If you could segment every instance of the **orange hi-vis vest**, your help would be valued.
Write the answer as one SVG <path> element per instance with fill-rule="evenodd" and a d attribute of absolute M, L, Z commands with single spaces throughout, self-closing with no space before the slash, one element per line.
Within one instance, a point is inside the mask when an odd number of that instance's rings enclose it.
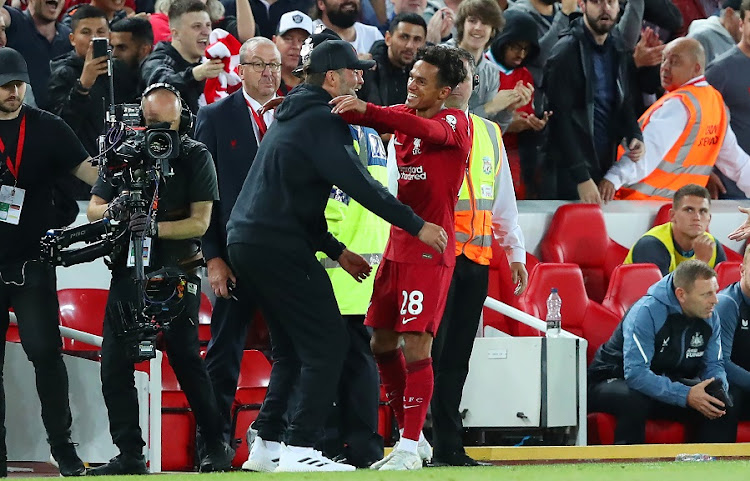
<path fill-rule="evenodd" d="M 456 256 L 463 255 L 479 265 L 489 265 L 492 254 L 491 246 L 493 233 L 492 228 L 492 208 L 495 196 L 495 179 L 500 168 L 502 159 L 501 155 L 502 137 L 499 127 L 495 123 L 470 113 L 469 118 L 472 134 L 472 145 L 469 162 L 466 168 L 466 174 L 460 190 L 455 210 L 456 242 Z"/>
<path fill-rule="evenodd" d="M 705 187 L 724 141 L 728 124 L 728 114 L 721 94 L 711 86 L 696 86 L 695 82 L 706 81 L 702 76 L 692 83 L 681 87 L 664 95 L 648 109 L 639 120 L 640 129 L 644 131 L 652 115 L 669 99 L 677 97 L 688 111 L 688 122 L 678 139 L 653 172 L 637 183 L 623 186 L 617 191 L 615 198 L 623 200 L 671 200 L 678 189 L 688 184 L 696 184 Z M 624 153 L 621 146 L 618 152 L 618 161 Z"/>

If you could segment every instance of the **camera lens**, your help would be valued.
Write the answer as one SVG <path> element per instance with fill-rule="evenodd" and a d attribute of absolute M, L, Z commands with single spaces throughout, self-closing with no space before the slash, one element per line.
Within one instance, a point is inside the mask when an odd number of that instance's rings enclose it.
<path fill-rule="evenodd" d="M 151 132 L 147 139 L 146 144 L 149 156 L 155 159 L 165 159 L 171 157 L 174 147 L 172 139 L 169 133 L 162 131 L 157 131 L 155 132 Z"/>

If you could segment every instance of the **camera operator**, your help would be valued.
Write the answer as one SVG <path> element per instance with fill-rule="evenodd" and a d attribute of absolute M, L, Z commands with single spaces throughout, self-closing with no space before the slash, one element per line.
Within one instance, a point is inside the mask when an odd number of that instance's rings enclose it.
<path fill-rule="evenodd" d="M 199 240 L 209 225 L 213 201 L 218 199 L 216 172 L 210 155 L 205 146 L 182 135 L 179 144 L 180 156 L 170 161 L 174 174 L 158 187 L 159 197 L 154 222 L 144 213 L 131 214 L 126 193 L 101 179 L 94 186 L 87 216 L 93 221 L 106 216 L 128 222 L 128 229 L 133 236 L 152 239 L 146 277 L 164 267 L 177 268 L 188 277 L 180 305 L 169 305 L 170 324 L 163 334 L 169 361 L 188 400 L 206 444 L 206 451 L 200 463 L 200 471 L 216 471 L 229 469 L 234 454 L 230 446 L 221 440 L 221 419 L 205 366 L 200 356 L 197 326 L 201 291 L 197 269 L 204 264 Z M 143 315 L 132 307 L 140 302 L 134 269 L 127 267 L 126 256 L 113 255 L 112 278 L 104 322 L 102 353 L 102 389 L 109 416 L 111 436 L 121 453 L 107 464 L 89 471 L 90 475 L 145 474 L 146 464 L 142 452 L 144 444 L 139 423 L 138 399 L 134 383 L 134 360 L 128 354 L 128 339 L 119 335 L 118 326 Z M 144 91 L 141 107 L 146 127 L 165 123 L 182 134 L 188 129 L 189 117 L 176 89 L 168 84 L 156 84 Z M 152 199 L 153 185 L 145 189 L 143 198 Z"/>
<path fill-rule="evenodd" d="M 59 117 L 23 103 L 29 77 L 27 65 L 21 54 L 12 48 L 0 48 L 0 339 L 4 340 L 9 321 L 8 309 L 13 308 L 18 321 L 20 339 L 24 350 L 35 368 L 37 388 L 42 408 L 42 416 L 52 454 L 64 476 L 82 475 L 85 469 L 71 440 L 72 419 L 68 396 L 68 377 L 61 353 L 62 345 L 58 328 L 58 304 L 54 266 L 38 261 L 40 254 L 39 241 L 48 229 L 55 227 L 52 188 L 55 179 L 69 172 L 92 185 L 97 177 L 97 170 L 86 162 L 90 158 L 72 131 Z M 0 388 L 0 476 L 6 473 L 5 426 L 5 397 Z M 5 342 L 0 342 L 0 382 L 2 377 Z"/>

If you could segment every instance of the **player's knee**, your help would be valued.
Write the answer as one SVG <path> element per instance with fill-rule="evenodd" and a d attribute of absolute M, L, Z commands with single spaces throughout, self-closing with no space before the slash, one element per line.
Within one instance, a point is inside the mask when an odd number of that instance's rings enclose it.
<path fill-rule="evenodd" d="M 399 337 L 398 333 L 392 332 L 387 332 L 384 330 L 376 329 L 373 334 L 370 340 L 370 346 L 373 354 L 378 355 L 398 349 L 399 345 Z"/>
<path fill-rule="evenodd" d="M 406 362 L 410 363 L 422 360 L 431 357 L 432 335 L 426 332 L 424 333 L 404 333 L 404 345 L 403 349 Z"/>

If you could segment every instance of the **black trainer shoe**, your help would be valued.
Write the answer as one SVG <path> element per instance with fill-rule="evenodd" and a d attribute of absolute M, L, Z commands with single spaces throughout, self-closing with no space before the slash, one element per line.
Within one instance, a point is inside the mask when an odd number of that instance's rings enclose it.
<path fill-rule="evenodd" d="M 61 476 L 80 476 L 84 475 L 86 470 L 84 464 L 78 456 L 75 447 L 73 443 L 69 443 L 51 447 L 51 453 L 58 466 Z"/>
<path fill-rule="evenodd" d="M 4 478 L 7 477 L 8 473 L 7 469 L 7 465 L 6 461 L 2 460 L 1 462 L 0 460 L 0 478 Z"/>
<path fill-rule="evenodd" d="M 230 470 L 232 466 L 232 461 L 234 457 L 235 453 L 234 449 L 227 443 L 222 441 L 223 442 L 206 447 L 206 453 L 201 460 L 199 468 L 200 472 L 217 472 Z"/>
<path fill-rule="evenodd" d="M 144 475 L 148 473 L 145 459 L 143 455 L 119 454 L 108 463 L 98 467 L 89 469 L 86 475 L 94 476 L 117 475 Z"/>
<path fill-rule="evenodd" d="M 464 452 L 454 452 L 446 456 L 440 456 L 437 454 L 434 455 L 432 462 L 430 466 L 440 467 L 443 466 L 492 466 L 492 464 L 475 460 L 469 456 Z"/>

